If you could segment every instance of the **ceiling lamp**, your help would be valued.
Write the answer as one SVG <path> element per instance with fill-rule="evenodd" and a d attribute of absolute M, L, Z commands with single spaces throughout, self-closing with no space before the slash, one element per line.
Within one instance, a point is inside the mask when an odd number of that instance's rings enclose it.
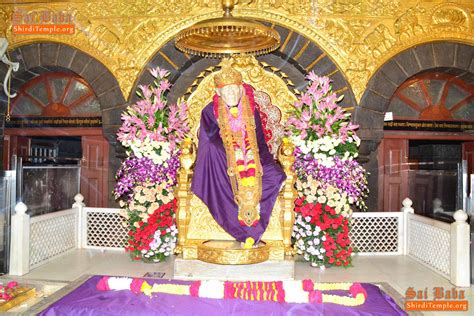
<path fill-rule="evenodd" d="M 257 22 L 240 18 L 233 17 L 231 13 L 236 2 L 235 0 L 222 0 L 222 5 L 224 12 L 224 16 L 220 18 L 209 19 L 197 23 L 179 32 L 176 38 L 175 44 L 178 49 L 188 54 L 198 55 L 204 57 L 217 58 L 228 57 L 234 54 L 240 54 L 261 55 L 271 52 L 279 47 L 280 43 L 280 37 L 277 31 Z"/>

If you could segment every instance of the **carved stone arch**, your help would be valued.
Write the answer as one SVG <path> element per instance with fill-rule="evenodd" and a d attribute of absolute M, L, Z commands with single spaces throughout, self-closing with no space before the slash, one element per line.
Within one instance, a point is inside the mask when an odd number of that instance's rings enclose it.
<path fill-rule="evenodd" d="M 302 35 L 283 26 L 260 21 L 264 24 L 274 27 L 280 35 L 282 44 L 279 49 L 271 53 L 257 58 L 257 59 L 281 70 L 293 83 L 295 88 L 302 90 L 306 85 L 305 77 L 308 72 L 313 71 L 320 76 L 327 75 L 333 80 L 333 90 L 345 96 L 341 104 L 345 107 L 355 107 L 357 103 L 350 85 L 342 72 L 331 57 L 326 54 L 318 45 Z M 134 103 L 137 99 L 135 92 L 137 87 L 142 84 L 150 84 L 154 78 L 149 74 L 148 69 L 158 66 L 165 68 L 171 72 L 169 78 L 173 86 L 168 97 L 171 102 L 176 102 L 177 98 L 183 96 L 199 74 L 208 68 L 219 64 L 220 59 L 207 59 L 196 56 L 189 56 L 177 50 L 174 45 L 174 38 L 158 50 L 142 70 L 136 81 L 129 98 L 129 103 Z"/>
<path fill-rule="evenodd" d="M 369 195 L 368 206 L 370 210 L 377 210 L 378 204 L 378 171 L 377 150 L 383 135 L 384 116 L 392 97 L 396 90 L 403 82 L 416 75 L 424 72 L 436 70 L 452 74 L 470 84 L 474 84 L 474 45 L 451 42 L 431 42 L 412 47 L 393 57 L 378 69 L 369 81 L 360 102 L 360 106 L 356 108 L 353 119 L 360 127 L 358 133 L 362 140 L 360 150 L 361 161 L 365 162 L 365 166 L 369 173 L 369 190 L 373 193 Z"/>
<path fill-rule="evenodd" d="M 354 119 L 355 122 L 360 125 L 359 134 L 365 143 L 362 147 L 361 155 L 369 156 L 370 152 L 375 150 L 383 136 L 383 119 L 391 98 L 394 93 L 399 86 L 408 79 L 423 72 L 434 70 L 440 70 L 444 72 L 454 74 L 464 81 L 474 85 L 474 46 L 460 43 L 448 42 L 432 42 L 412 47 L 395 56 L 379 68 L 374 74 L 369 81 L 360 102 L 360 106 L 356 108 Z"/>
<path fill-rule="evenodd" d="M 46 72 L 57 71 L 63 71 L 75 73 L 87 81 L 91 86 L 99 101 L 101 108 L 104 134 L 111 144 L 116 144 L 116 138 L 115 134 L 120 122 L 120 115 L 123 110 L 126 103 L 118 83 L 114 76 L 100 61 L 76 48 L 60 43 L 45 42 L 43 43 L 35 43 L 17 47 L 10 52 L 11 59 L 20 63 L 19 70 L 13 74 L 11 88 L 12 92 L 16 92 L 23 84 L 36 77 Z M 2 92 L 0 101 L 2 106 L 2 113 L 6 113 L 6 97 Z M 0 66 L 0 77 L 3 78 L 7 70 L 6 66 L 2 63 Z"/>
<path fill-rule="evenodd" d="M 17 90 L 26 82 L 46 72 L 57 71 L 64 71 L 73 73 L 83 78 L 92 88 L 99 102 L 101 109 L 103 134 L 110 144 L 109 149 L 109 160 L 108 187 L 112 188 L 115 182 L 114 175 L 120 164 L 120 160 L 116 157 L 118 148 L 122 148 L 116 139 L 116 133 L 120 125 L 120 116 L 126 105 L 123 94 L 115 77 L 100 61 L 78 49 L 65 44 L 49 42 L 27 44 L 16 48 L 9 53 L 12 61 L 20 62 L 19 70 L 13 74 L 11 87 L 13 93 Z M 4 93 L 0 93 L 1 116 L 6 112 L 7 99 Z M 0 62 L 0 77 L 4 79 L 7 69 L 4 64 Z M 0 132 L 2 136 L 4 127 L 2 124 Z M 108 203 L 113 204 L 111 195 Z M 0 145 L 3 150 L 3 141 Z M 3 124 L 4 119 L 0 117 Z M 1 83 L 0 88 L 4 89 Z"/>

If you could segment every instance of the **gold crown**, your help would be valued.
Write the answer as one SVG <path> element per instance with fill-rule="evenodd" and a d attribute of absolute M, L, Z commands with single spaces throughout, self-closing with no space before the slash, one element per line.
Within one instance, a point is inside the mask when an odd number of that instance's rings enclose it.
<path fill-rule="evenodd" d="M 242 77 L 241 73 L 229 66 L 223 66 L 220 72 L 215 75 L 214 74 L 214 79 L 215 85 L 217 88 L 221 88 L 227 85 L 235 84 L 239 85 L 242 84 Z"/>

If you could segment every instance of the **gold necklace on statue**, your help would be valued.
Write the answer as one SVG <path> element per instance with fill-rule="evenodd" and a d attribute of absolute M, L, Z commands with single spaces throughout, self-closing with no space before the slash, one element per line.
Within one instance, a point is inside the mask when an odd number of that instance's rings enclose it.
<path fill-rule="evenodd" d="M 221 98 L 219 99 L 218 112 L 218 122 L 221 136 L 225 148 L 227 159 L 227 172 L 230 180 L 235 202 L 238 206 L 238 218 L 242 225 L 251 226 L 256 224 L 260 218 L 259 205 L 262 193 L 262 169 L 260 161 L 256 137 L 255 120 L 249 105 L 248 97 L 244 95 L 241 101 L 241 123 L 244 124 L 244 134 L 240 130 L 236 133 L 232 131 L 229 118 L 230 113 Z M 252 155 L 255 163 L 255 181 L 246 177 L 242 177 L 237 162 L 241 157 L 246 162 Z M 249 145 L 249 150 L 245 148 L 245 138 L 246 134 Z M 239 150 L 235 148 L 236 143 Z M 246 163 L 244 168 L 248 168 Z"/>

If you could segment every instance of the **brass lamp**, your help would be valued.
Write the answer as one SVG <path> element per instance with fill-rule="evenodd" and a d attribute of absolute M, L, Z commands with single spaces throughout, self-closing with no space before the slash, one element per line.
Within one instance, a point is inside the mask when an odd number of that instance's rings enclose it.
<path fill-rule="evenodd" d="M 242 54 L 259 55 L 268 53 L 279 47 L 280 43 L 280 36 L 275 30 L 257 22 L 241 18 L 233 17 L 231 12 L 238 1 L 234 0 L 222 0 L 222 7 L 224 11 L 224 16 L 220 18 L 209 19 L 197 23 L 179 32 L 174 43 L 178 49 L 186 53 L 204 57 L 217 58 L 227 57 L 234 54 Z"/>

